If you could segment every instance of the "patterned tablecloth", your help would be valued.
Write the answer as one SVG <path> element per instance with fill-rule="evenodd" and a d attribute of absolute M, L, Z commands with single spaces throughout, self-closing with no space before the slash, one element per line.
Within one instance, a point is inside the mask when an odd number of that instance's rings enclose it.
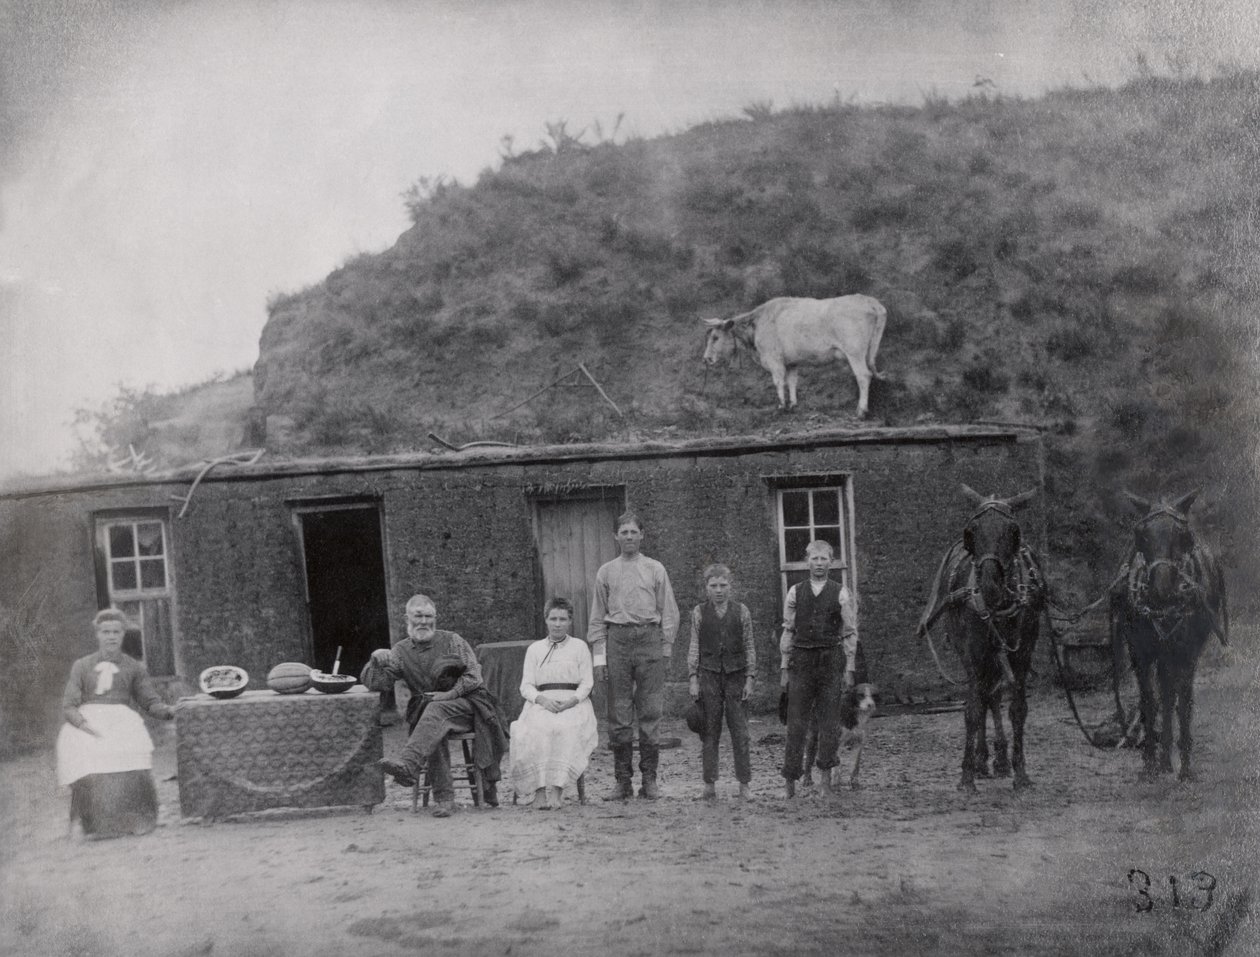
<path fill-rule="evenodd" d="M 298 695 L 281 695 L 271 691 L 248 691 L 236 698 L 223 700 L 201 695 L 183 700 L 176 713 L 178 773 L 181 811 L 185 817 L 216 817 L 280 807 L 304 808 L 349 805 L 373 806 L 385 800 L 383 774 L 376 762 L 382 757 L 382 740 L 378 717 L 378 695 L 358 686 L 344 693 L 329 696 L 313 690 Z"/>

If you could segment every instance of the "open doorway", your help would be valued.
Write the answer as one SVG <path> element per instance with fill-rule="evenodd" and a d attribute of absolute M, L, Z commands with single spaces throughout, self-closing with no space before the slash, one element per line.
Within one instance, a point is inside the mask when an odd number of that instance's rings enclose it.
<path fill-rule="evenodd" d="M 376 501 L 296 506 L 294 518 L 298 531 L 305 571 L 306 594 L 311 640 L 311 667 L 331 672 L 338 647 L 342 647 L 340 673 L 358 675 L 374 649 L 391 647 L 380 514 Z"/>

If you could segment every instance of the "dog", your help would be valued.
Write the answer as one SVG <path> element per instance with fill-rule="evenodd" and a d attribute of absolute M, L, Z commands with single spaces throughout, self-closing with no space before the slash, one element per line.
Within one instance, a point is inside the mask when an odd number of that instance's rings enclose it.
<path fill-rule="evenodd" d="M 859 789 L 860 762 L 864 745 L 866 725 L 876 712 L 875 685 L 865 682 L 856 685 L 846 696 L 852 695 L 842 710 L 842 728 L 837 749 L 851 752 L 851 766 L 849 770 L 849 787 L 854 790 Z M 812 773 L 817 751 L 817 714 L 810 717 L 805 746 L 805 768 L 803 781 L 807 786 L 813 783 Z M 840 786 L 843 771 L 841 765 L 838 761 L 830 770 L 832 787 Z"/>
<path fill-rule="evenodd" d="M 864 746 L 866 725 L 876 712 L 875 689 L 869 682 L 855 685 L 856 705 L 855 724 L 851 727 L 846 727 L 842 730 L 839 748 L 852 752 L 852 762 L 849 775 L 849 785 L 854 791 L 860 787 L 859 780 L 860 763 Z M 842 770 L 838 763 L 831 771 L 833 784 L 838 784 L 837 773 Z"/>

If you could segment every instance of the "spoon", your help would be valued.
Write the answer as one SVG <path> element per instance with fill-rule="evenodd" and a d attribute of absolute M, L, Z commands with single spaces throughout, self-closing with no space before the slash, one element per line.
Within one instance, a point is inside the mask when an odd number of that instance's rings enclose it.
<path fill-rule="evenodd" d="M 332 672 L 333 675 L 337 675 L 339 671 L 340 659 L 342 650 L 342 646 L 338 646 L 337 648 L 335 660 Z"/>

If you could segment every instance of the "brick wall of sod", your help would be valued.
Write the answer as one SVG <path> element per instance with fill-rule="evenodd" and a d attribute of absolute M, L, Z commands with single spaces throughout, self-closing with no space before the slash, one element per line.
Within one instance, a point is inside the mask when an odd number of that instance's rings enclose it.
<path fill-rule="evenodd" d="M 736 597 L 752 611 L 758 643 L 760 690 L 754 707 L 769 708 L 777 698 L 777 636 L 781 605 L 774 489 L 829 477 L 852 481 L 860 630 L 872 679 L 895 697 L 924 697 L 946 690 L 928 654 L 913 634 L 936 564 L 971 512 L 958 483 L 1007 496 L 1041 484 L 1041 443 L 1035 436 L 998 434 L 922 441 L 877 441 L 643 454 L 630 451 L 478 462 L 463 466 L 435 459 L 409 466 L 212 475 L 200 485 L 185 518 L 175 517 L 189 482 L 135 482 L 0 497 L 0 603 L 12 605 L 35 577 L 54 580 L 46 613 L 55 639 L 39 662 L 37 685 L 18 702 L 9 688 L 0 708 L 43 716 L 45 742 L 56 732 L 57 699 L 71 660 L 94 649 L 89 621 L 98 604 L 90 534 L 94 515 L 109 510 L 168 509 L 176 600 L 179 670 L 188 690 L 203 667 L 224 662 L 240 664 L 259 685 L 272 665 L 285 660 L 310 661 L 311 649 L 294 504 L 345 498 L 378 501 L 383 517 L 386 582 L 394 640 L 401 637 L 399 607 L 408 595 L 423 590 L 437 600 L 442 624 L 474 642 L 540 637 L 542 600 L 534 540 L 533 493 L 598 487 L 620 488 L 646 525 L 644 552 L 665 563 L 684 618 L 703 597 L 702 568 L 717 560 L 733 568 Z M 671 710 L 678 711 L 685 698 L 685 625 L 671 667 Z M 1026 536 L 1040 546 L 1045 512 L 1039 500 L 1025 517 Z"/>

